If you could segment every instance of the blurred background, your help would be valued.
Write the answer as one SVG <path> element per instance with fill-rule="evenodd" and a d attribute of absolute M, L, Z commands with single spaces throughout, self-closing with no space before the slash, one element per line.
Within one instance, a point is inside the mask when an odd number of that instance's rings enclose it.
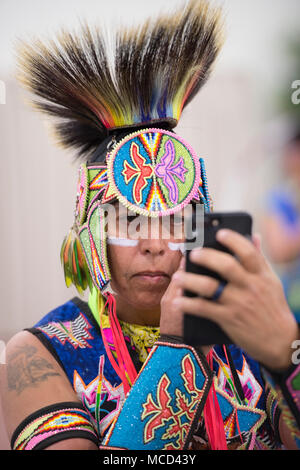
<path fill-rule="evenodd" d="M 298 137 L 291 140 L 300 130 L 300 0 L 220 0 L 225 12 L 227 39 L 210 80 L 193 102 L 184 112 L 177 132 L 189 142 L 206 161 L 209 186 L 215 210 L 245 210 L 253 214 L 255 230 L 261 233 L 264 252 L 287 286 L 287 296 L 291 279 L 293 283 L 291 300 L 295 313 L 300 304 L 300 284 L 293 281 L 299 280 L 300 226 L 299 219 L 300 195 L 300 143 Z M 77 175 L 77 165 L 70 154 L 54 145 L 46 124 L 40 116 L 27 107 L 24 100 L 25 94 L 16 81 L 14 42 L 18 38 L 30 39 L 34 36 L 51 37 L 61 26 L 76 28 L 83 17 L 94 23 L 100 21 L 130 24 L 161 10 L 166 10 L 184 2 L 179 0 L 109 0 L 21 0 L 0 0 L 0 174 L 2 227 L 0 243 L 1 277 L 0 349 L 19 330 L 31 326 L 52 309 L 77 294 L 74 289 L 65 287 L 59 256 L 61 243 L 73 221 Z M 8 448 L 0 409 L 0 449 Z"/>

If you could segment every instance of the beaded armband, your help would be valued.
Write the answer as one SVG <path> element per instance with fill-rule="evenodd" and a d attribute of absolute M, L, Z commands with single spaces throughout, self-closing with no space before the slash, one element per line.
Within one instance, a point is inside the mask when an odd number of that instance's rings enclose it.
<path fill-rule="evenodd" d="M 91 422 L 89 414 L 85 410 L 83 406 L 75 402 L 68 402 L 64 403 L 60 403 L 42 408 L 29 416 L 19 425 L 13 434 L 11 441 L 11 446 L 12 450 L 42 450 L 51 445 L 59 441 L 74 438 L 84 438 L 92 441 L 98 446 L 98 438 Z"/>
<path fill-rule="evenodd" d="M 300 364 L 291 366 L 285 373 L 276 373 L 264 370 L 264 375 L 268 385 L 273 395 L 277 399 L 279 408 L 280 408 L 283 420 L 290 431 L 293 438 L 298 448 L 300 449 Z"/>
<path fill-rule="evenodd" d="M 138 450 L 179 450 L 187 448 L 194 430 L 204 406 L 212 381 L 212 373 L 202 353 L 198 354 L 193 347 L 173 342 L 160 340 L 154 346 L 130 391 L 120 412 L 100 448 L 106 448 Z"/>

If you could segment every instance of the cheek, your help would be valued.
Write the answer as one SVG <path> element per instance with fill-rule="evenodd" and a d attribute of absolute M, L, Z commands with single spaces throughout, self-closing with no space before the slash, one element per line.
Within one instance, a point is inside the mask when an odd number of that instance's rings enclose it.
<path fill-rule="evenodd" d="M 180 263 L 183 257 L 184 256 L 180 250 L 170 250 L 169 259 L 170 259 L 170 263 L 172 274 L 176 271 L 178 270 Z"/>
<path fill-rule="evenodd" d="M 122 281 L 126 281 L 131 270 L 132 265 L 132 261 L 136 255 L 136 248 L 132 247 L 132 248 L 127 247 L 125 250 L 123 246 L 113 245 L 108 244 L 107 251 L 108 261 L 112 279 L 112 283 L 113 282 L 121 283 Z"/>

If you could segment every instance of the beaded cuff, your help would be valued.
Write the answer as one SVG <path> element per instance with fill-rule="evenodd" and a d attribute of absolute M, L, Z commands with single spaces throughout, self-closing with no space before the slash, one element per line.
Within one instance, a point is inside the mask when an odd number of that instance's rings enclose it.
<path fill-rule="evenodd" d="M 28 416 L 17 428 L 13 434 L 11 441 L 11 450 L 42 450 L 59 441 L 74 438 L 84 438 L 92 441 L 98 446 L 98 438 L 90 420 L 90 416 L 85 410 L 83 406 L 75 402 L 67 402 L 51 405 L 43 408 Z"/>
<path fill-rule="evenodd" d="M 173 342 L 159 340 L 151 351 L 127 397 L 125 402 L 119 414 L 102 444 L 101 449 L 114 448 L 136 450 L 179 450 L 187 448 L 194 430 L 204 406 L 212 381 L 212 374 L 202 353 L 197 353 L 195 349 L 189 346 Z"/>
<path fill-rule="evenodd" d="M 281 411 L 283 420 L 290 431 L 293 438 L 298 448 L 300 449 L 300 364 L 291 366 L 288 370 L 282 373 L 276 373 L 265 370 L 264 371 L 265 378 L 270 389 L 278 401 L 278 405 Z"/>

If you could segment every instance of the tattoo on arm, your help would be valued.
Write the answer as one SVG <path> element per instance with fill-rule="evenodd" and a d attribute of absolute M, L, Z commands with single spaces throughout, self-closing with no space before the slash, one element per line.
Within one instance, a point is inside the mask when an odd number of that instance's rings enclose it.
<path fill-rule="evenodd" d="M 57 372 L 56 372 L 52 364 L 42 357 L 37 354 L 37 350 L 34 346 L 28 345 L 19 347 L 7 357 L 7 377 L 8 389 L 11 391 L 16 391 L 17 395 L 27 388 L 34 387 L 40 383 L 46 381 L 49 377 L 61 375 Z"/>

